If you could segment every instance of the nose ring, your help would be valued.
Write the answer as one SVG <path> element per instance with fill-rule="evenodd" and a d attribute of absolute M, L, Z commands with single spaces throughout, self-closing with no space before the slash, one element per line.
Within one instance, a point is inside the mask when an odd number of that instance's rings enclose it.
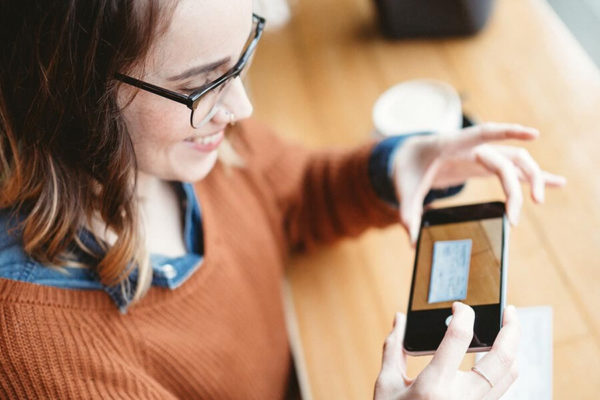
<path fill-rule="evenodd" d="M 236 124 L 235 115 L 234 113 L 230 112 L 228 112 L 229 118 L 229 125 L 234 126 Z"/>

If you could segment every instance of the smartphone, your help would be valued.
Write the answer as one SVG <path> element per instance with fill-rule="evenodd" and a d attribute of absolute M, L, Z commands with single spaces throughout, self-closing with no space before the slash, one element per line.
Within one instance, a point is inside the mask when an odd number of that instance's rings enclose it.
<path fill-rule="evenodd" d="M 434 353 L 441 341 L 452 317 L 451 306 L 454 301 L 459 301 L 471 306 L 475 311 L 474 334 L 468 352 L 486 351 L 490 349 L 501 327 L 506 294 L 509 225 L 503 202 L 491 202 L 449 208 L 429 209 L 423 216 L 416 251 L 404 341 L 404 348 L 409 355 L 424 355 Z"/>

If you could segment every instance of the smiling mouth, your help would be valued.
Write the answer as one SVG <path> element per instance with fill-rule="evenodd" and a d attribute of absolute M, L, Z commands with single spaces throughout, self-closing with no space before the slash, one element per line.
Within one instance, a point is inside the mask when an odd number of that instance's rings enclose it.
<path fill-rule="evenodd" d="M 223 132 L 224 128 L 223 129 L 217 132 L 211 134 L 200 136 L 195 136 L 184 139 L 185 142 L 189 142 L 196 143 L 202 145 L 208 145 L 216 143 L 221 139 L 221 136 Z"/>

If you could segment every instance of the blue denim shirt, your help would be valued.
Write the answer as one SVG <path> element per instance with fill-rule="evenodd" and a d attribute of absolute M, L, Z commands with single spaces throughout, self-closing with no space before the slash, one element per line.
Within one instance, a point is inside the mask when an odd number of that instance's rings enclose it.
<path fill-rule="evenodd" d="M 113 300 L 121 313 L 126 313 L 137 283 L 137 270 L 130 275 L 124 285 L 107 286 L 101 283 L 96 274 L 88 269 L 71 267 L 50 268 L 34 260 L 23 251 L 22 242 L 18 233 L 10 233 L 10 227 L 16 224 L 11 218 L 9 210 L 0 210 L 0 278 L 10 279 L 68 289 L 91 290 L 104 290 Z M 175 289 L 185 282 L 202 265 L 204 252 L 203 247 L 201 211 L 191 183 L 181 183 L 177 185 L 184 210 L 184 237 L 187 254 L 175 258 L 151 253 L 150 258 L 153 271 L 152 285 L 171 289 Z M 394 206 L 398 205 L 392 175 L 391 177 L 393 156 L 408 136 L 398 136 L 385 139 L 375 146 L 369 159 L 368 171 L 373 188 L 380 198 Z M 428 203 L 437 198 L 453 195 L 462 189 L 462 185 L 444 190 L 432 190 L 427 196 L 424 202 Z M 89 232 L 83 231 L 80 236 L 85 245 L 95 250 L 100 250 Z M 81 254 L 82 260 L 90 256 Z M 129 287 L 130 291 L 125 291 L 123 287 Z"/>
<path fill-rule="evenodd" d="M 112 299 L 122 313 L 126 313 L 136 287 L 138 275 L 136 270 L 128 276 L 128 282 L 113 286 L 107 286 L 101 283 L 96 273 L 88 269 L 73 267 L 50 268 L 34 260 L 23 251 L 22 242 L 20 236 L 17 232 L 10 233 L 10 227 L 16 225 L 15 217 L 11 216 L 9 210 L 0 210 L 0 278 L 10 279 L 68 289 L 104 290 Z M 169 257 L 158 254 L 151 254 L 150 259 L 153 271 L 152 285 L 173 289 L 177 288 L 186 280 L 201 266 L 203 259 L 203 246 L 200 208 L 195 196 L 192 185 L 188 183 L 177 184 L 184 211 L 184 238 L 187 254 L 180 257 Z M 101 253 L 100 248 L 88 231 L 81 231 L 80 238 L 83 243 L 97 253 Z M 86 254 L 80 254 L 82 261 L 89 261 L 90 256 Z M 123 289 L 129 287 L 129 293 Z"/>

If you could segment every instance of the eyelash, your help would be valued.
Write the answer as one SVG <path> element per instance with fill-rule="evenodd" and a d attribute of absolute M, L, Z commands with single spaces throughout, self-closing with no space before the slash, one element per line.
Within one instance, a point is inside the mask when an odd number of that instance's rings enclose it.
<path fill-rule="evenodd" d="M 200 90 L 205 86 L 207 85 L 203 85 L 195 88 L 185 89 L 186 88 L 180 89 L 179 90 L 183 93 L 189 95 Z"/>
<path fill-rule="evenodd" d="M 202 85 L 194 88 L 181 88 L 180 91 L 188 95 L 190 95 L 195 92 L 198 91 L 202 90 L 206 85 L 208 82 L 206 82 Z"/>
<path fill-rule="evenodd" d="M 194 92 L 199 91 L 203 89 L 209 84 L 213 81 L 208 77 L 206 77 L 204 81 L 201 85 L 191 88 L 180 88 L 179 91 L 184 93 L 188 95 L 192 94 Z"/>

